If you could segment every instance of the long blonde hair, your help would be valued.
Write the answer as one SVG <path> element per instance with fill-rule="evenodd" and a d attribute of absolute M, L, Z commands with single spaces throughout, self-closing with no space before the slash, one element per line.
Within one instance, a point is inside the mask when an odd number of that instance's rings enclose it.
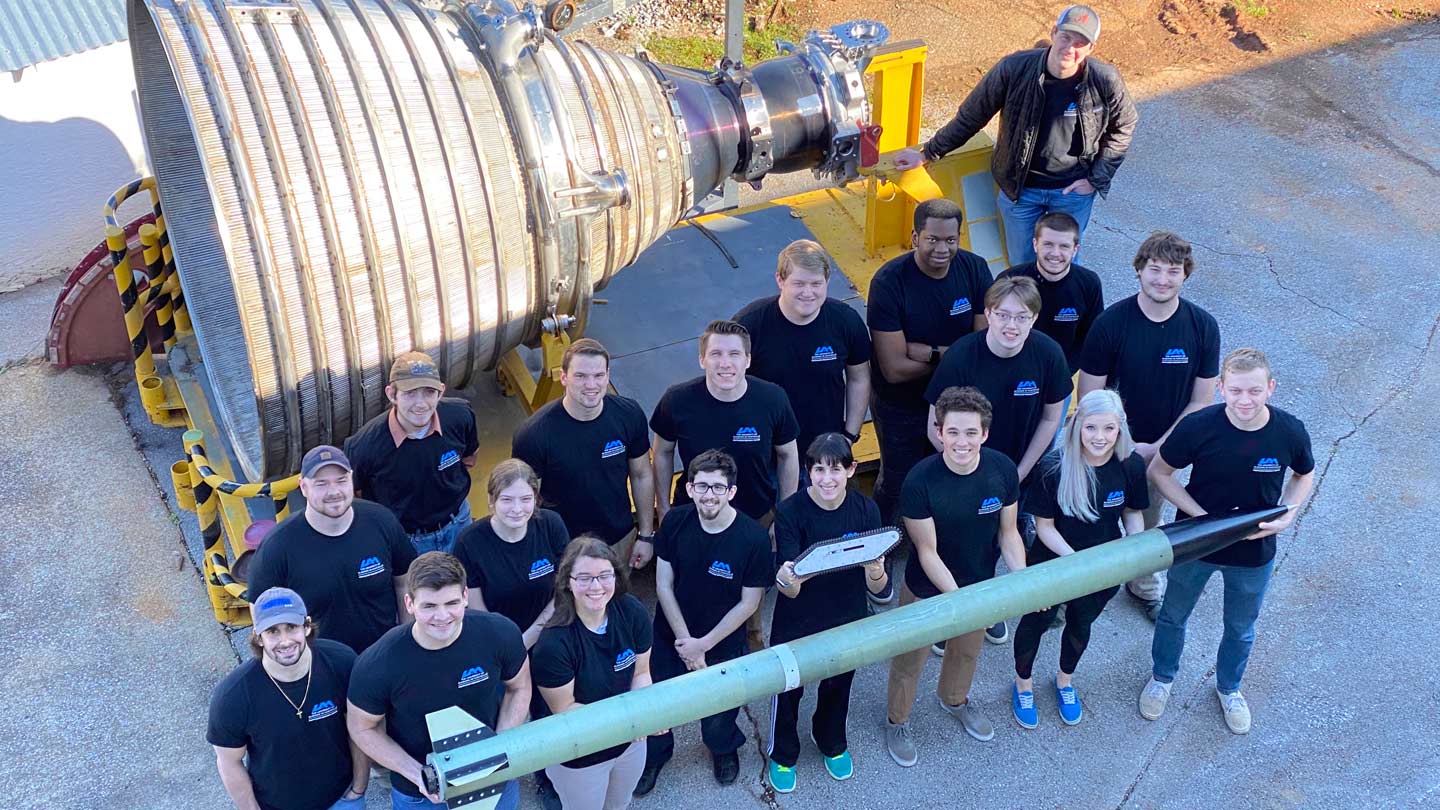
<path fill-rule="evenodd" d="M 1096 477 L 1094 467 L 1087 463 L 1082 445 L 1082 425 L 1087 418 L 1099 415 L 1112 415 L 1117 418 L 1119 430 L 1113 450 L 1114 457 L 1123 460 L 1133 452 L 1134 444 L 1128 425 L 1123 403 L 1118 393 L 1108 389 L 1098 389 L 1082 397 L 1064 431 L 1059 464 L 1059 480 L 1057 492 L 1057 504 L 1063 514 L 1093 524 L 1099 517 L 1099 510 L 1093 500 Z"/>

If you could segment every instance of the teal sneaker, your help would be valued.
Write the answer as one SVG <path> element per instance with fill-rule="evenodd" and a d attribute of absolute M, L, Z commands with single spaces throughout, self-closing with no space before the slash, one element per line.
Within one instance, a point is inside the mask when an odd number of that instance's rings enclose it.
<path fill-rule="evenodd" d="M 822 756 L 827 773 L 834 779 L 838 781 L 843 781 L 852 777 L 854 773 L 853 759 L 847 749 L 836 757 Z"/>
<path fill-rule="evenodd" d="M 1035 706 L 1033 692 L 1029 691 L 1021 692 L 1012 681 L 1012 711 L 1017 724 L 1026 729 L 1035 729 L 1038 725 L 1038 713 Z"/>
<path fill-rule="evenodd" d="M 778 793 L 785 794 L 795 790 L 797 781 L 794 768 L 783 766 L 771 760 L 768 763 L 768 779 L 772 788 Z"/>

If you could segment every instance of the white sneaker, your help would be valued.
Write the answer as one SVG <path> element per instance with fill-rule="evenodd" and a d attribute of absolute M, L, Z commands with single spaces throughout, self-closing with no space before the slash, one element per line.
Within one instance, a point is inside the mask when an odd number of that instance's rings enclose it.
<path fill-rule="evenodd" d="M 1251 714 L 1246 701 L 1242 694 L 1238 691 L 1231 693 L 1220 692 L 1217 687 L 1216 692 L 1226 724 L 1231 732 L 1238 735 L 1248 734 L 1251 726 Z"/>
<path fill-rule="evenodd" d="M 1153 721 L 1159 719 L 1164 713 L 1170 694 L 1172 684 L 1159 682 L 1152 677 L 1142 691 L 1139 698 L 1139 712 L 1145 719 Z"/>

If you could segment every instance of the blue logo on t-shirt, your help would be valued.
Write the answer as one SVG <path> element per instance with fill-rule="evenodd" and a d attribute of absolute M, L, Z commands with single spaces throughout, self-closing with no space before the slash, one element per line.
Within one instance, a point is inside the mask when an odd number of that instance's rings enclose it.
<path fill-rule="evenodd" d="M 962 314 L 971 311 L 971 305 L 967 296 L 955 299 L 949 312 L 949 315 L 954 316 Z"/>
<path fill-rule="evenodd" d="M 622 440 L 618 439 L 614 439 L 606 443 L 601 454 L 601 459 L 610 458 L 625 452 L 626 446 Z"/>
<path fill-rule="evenodd" d="M 1076 308 L 1072 307 L 1062 307 L 1056 314 L 1054 320 L 1057 322 L 1073 322 L 1078 321 L 1078 312 Z"/>
<path fill-rule="evenodd" d="M 832 346 L 828 345 L 822 345 L 817 348 L 811 358 L 811 362 L 819 362 L 832 361 L 837 359 L 837 355 Z"/>
<path fill-rule="evenodd" d="M 479 665 L 465 669 L 457 683 L 457 688 L 463 688 L 483 682 L 489 679 L 489 674 Z"/>
<path fill-rule="evenodd" d="M 336 715 L 338 711 L 334 702 L 329 700 L 324 700 L 314 704 L 308 718 L 309 723 Z"/>
<path fill-rule="evenodd" d="M 460 462 L 461 458 L 457 451 L 451 450 L 443 454 L 440 459 L 438 465 L 437 470 L 444 470 Z"/>
<path fill-rule="evenodd" d="M 542 558 L 535 561 L 532 565 L 528 575 L 528 579 L 533 580 L 543 577 L 554 572 L 554 566 L 548 558 Z"/>
<path fill-rule="evenodd" d="M 1013 396 L 1020 397 L 1035 396 L 1040 393 L 1038 386 L 1034 380 L 1022 380 L 1017 383 Z"/>
<path fill-rule="evenodd" d="M 753 427 L 742 427 L 737 430 L 732 439 L 735 442 L 759 442 L 761 437 L 758 430 Z"/>
<path fill-rule="evenodd" d="M 1188 356 L 1183 348 L 1176 347 L 1168 350 L 1161 359 L 1162 364 L 1188 364 L 1189 360 Z"/>
<path fill-rule="evenodd" d="M 634 664 L 636 656 L 632 649 L 626 648 L 617 655 L 614 665 L 614 671 L 619 672 L 628 668 Z"/>
<path fill-rule="evenodd" d="M 726 563 L 716 560 L 710 565 L 708 572 L 710 575 L 726 579 L 733 579 L 733 573 L 731 567 Z"/>
<path fill-rule="evenodd" d="M 1253 472 L 1268 473 L 1279 472 L 1282 468 L 1277 458 L 1273 457 L 1263 457 L 1257 462 L 1253 468 Z"/>
<path fill-rule="evenodd" d="M 981 504 L 977 514 L 982 515 L 993 513 L 1000 510 L 1002 507 L 1001 499 L 997 497 L 988 497 Z"/>
<path fill-rule="evenodd" d="M 1076 104 L 1072 101 L 1068 105 L 1063 112 L 1063 117 L 1078 117 L 1078 112 Z"/>
<path fill-rule="evenodd" d="M 1122 491 L 1111 491 L 1106 497 L 1103 503 L 1103 507 L 1106 508 L 1121 506 L 1125 500 L 1125 493 Z"/>
<path fill-rule="evenodd" d="M 358 573 L 358 578 L 364 578 L 382 573 L 386 570 L 385 566 L 378 558 L 373 556 L 363 559 L 360 563 Z"/>

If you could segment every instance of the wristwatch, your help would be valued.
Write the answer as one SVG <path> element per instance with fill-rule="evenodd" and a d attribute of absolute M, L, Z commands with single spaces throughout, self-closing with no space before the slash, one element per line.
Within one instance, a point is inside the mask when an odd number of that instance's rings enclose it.
<path fill-rule="evenodd" d="M 655 537 L 654 533 L 646 534 L 637 534 L 634 542 L 642 542 L 653 543 Z"/>
<path fill-rule="evenodd" d="M 849 440 L 852 444 L 858 441 L 860 437 L 858 433 L 852 433 L 847 430 L 842 428 L 840 433 Z"/>
<path fill-rule="evenodd" d="M 931 345 L 931 353 L 928 361 L 930 365 L 937 365 L 941 359 L 941 352 L 939 347 Z"/>

